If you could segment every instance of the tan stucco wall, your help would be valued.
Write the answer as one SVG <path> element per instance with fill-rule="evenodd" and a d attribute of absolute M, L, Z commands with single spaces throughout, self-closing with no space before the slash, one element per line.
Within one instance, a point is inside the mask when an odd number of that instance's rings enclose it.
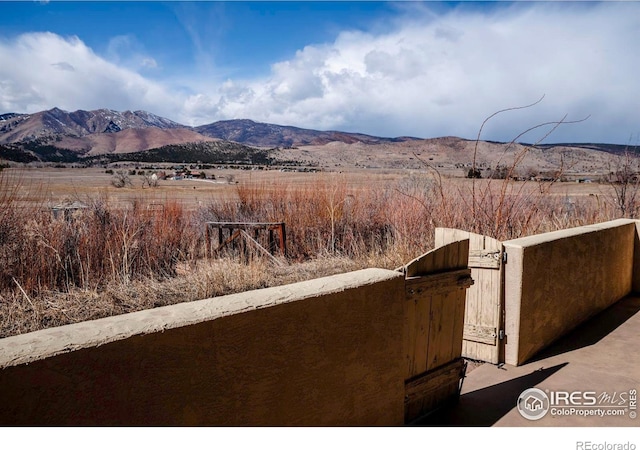
<path fill-rule="evenodd" d="M 634 255 L 633 268 L 632 291 L 635 293 L 640 293 L 640 221 L 636 219 L 636 231 L 634 245 Z"/>
<path fill-rule="evenodd" d="M 505 242 L 504 246 L 508 256 L 505 272 L 505 329 L 506 335 L 505 362 L 514 365 L 522 364 L 536 353 L 593 315 L 601 311 L 632 291 L 634 280 L 634 259 L 637 259 L 635 244 L 637 239 L 636 222 L 628 219 L 620 219 L 596 225 L 575 228 L 532 236 Z"/>
<path fill-rule="evenodd" d="M 0 425 L 325 425 L 401 425 L 404 416 L 403 335 L 404 280 L 402 274 L 380 269 L 368 269 L 360 271 L 284 286 L 166 307 L 30 333 L 0 340 Z"/>

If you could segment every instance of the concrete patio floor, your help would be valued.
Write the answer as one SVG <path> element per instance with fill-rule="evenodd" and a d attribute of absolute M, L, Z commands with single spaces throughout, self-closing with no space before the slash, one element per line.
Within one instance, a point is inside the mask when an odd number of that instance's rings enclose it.
<path fill-rule="evenodd" d="M 526 364 L 518 367 L 505 365 L 500 367 L 489 364 L 485 364 L 471 371 L 464 380 L 459 401 L 434 413 L 420 422 L 419 425 L 444 426 L 485 426 L 598 427 L 640 426 L 640 418 L 631 418 L 635 413 L 640 414 L 640 406 L 635 412 L 630 404 L 630 390 L 640 391 L 640 296 L 634 296 L 623 299 L 598 315 L 592 318 L 539 354 Z M 551 414 L 551 409 L 543 418 L 533 421 L 524 418 L 516 408 L 517 399 L 523 391 L 534 386 L 549 394 L 564 391 L 594 392 L 600 403 L 600 395 L 607 394 L 612 398 L 601 406 L 618 405 L 622 398 L 626 399 L 627 408 L 624 416 L 584 416 Z"/>

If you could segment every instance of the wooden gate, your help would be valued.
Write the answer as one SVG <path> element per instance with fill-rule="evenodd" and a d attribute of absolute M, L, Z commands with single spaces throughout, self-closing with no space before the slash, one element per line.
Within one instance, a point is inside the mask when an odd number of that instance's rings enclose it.
<path fill-rule="evenodd" d="M 465 239 L 469 239 L 469 259 L 468 264 L 475 284 L 466 292 L 466 300 L 462 356 L 466 358 L 497 364 L 504 361 L 504 262 L 505 256 L 502 242 L 490 237 L 461 230 L 446 228 L 436 228 L 435 235 L 435 245 L 439 246 Z"/>
<path fill-rule="evenodd" d="M 469 240 L 461 240 L 435 249 L 410 262 L 405 266 L 397 269 L 405 273 L 405 313 L 404 336 L 406 361 L 405 370 L 405 422 L 409 423 L 435 409 L 450 399 L 457 398 L 466 366 L 464 361 L 461 357 L 466 289 L 473 283 L 467 266 L 469 247 Z"/>

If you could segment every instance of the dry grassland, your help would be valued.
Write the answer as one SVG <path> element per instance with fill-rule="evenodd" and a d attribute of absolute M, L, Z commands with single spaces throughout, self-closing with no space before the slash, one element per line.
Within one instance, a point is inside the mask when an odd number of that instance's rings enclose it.
<path fill-rule="evenodd" d="M 427 169 L 350 170 L 343 172 L 304 173 L 272 171 L 206 170 L 207 176 L 215 175 L 216 180 L 162 180 L 157 188 L 142 188 L 142 178 L 134 174 L 132 187 L 116 188 L 111 185 L 112 176 L 101 169 L 29 169 L 0 171 L 0 337 L 142 309 L 286 283 L 367 267 L 395 268 L 433 247 L 433 228 L 440 226 L 460 228 L 504 239 L 619 218 L 611 186 L 592 183 L 546 183 L 444 178 Z M 277 264 L 255 252 L 224 252 L 206 259 L 205 225 L 207 221 L 286 222 L 288 257 Z M 52 217 L 51 206 L 73 201 L 80 201 L 88 207 L 73 213 L 69 220 Z"/>

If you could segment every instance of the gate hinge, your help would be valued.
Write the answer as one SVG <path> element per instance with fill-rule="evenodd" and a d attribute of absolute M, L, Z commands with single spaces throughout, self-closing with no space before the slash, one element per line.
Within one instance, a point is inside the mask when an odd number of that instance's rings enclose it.
<path fill-rule="evenodd" d="M 499 340 L 503 340 L 505 337 L 505 331 L 503 330 L 499 330 L 498 337 Z"/>
<path fill-rule="evenodd" d="M 507 262 L 507 253 L 505 252 L 503 252 L 503 263 L 506 264 Z"/>

